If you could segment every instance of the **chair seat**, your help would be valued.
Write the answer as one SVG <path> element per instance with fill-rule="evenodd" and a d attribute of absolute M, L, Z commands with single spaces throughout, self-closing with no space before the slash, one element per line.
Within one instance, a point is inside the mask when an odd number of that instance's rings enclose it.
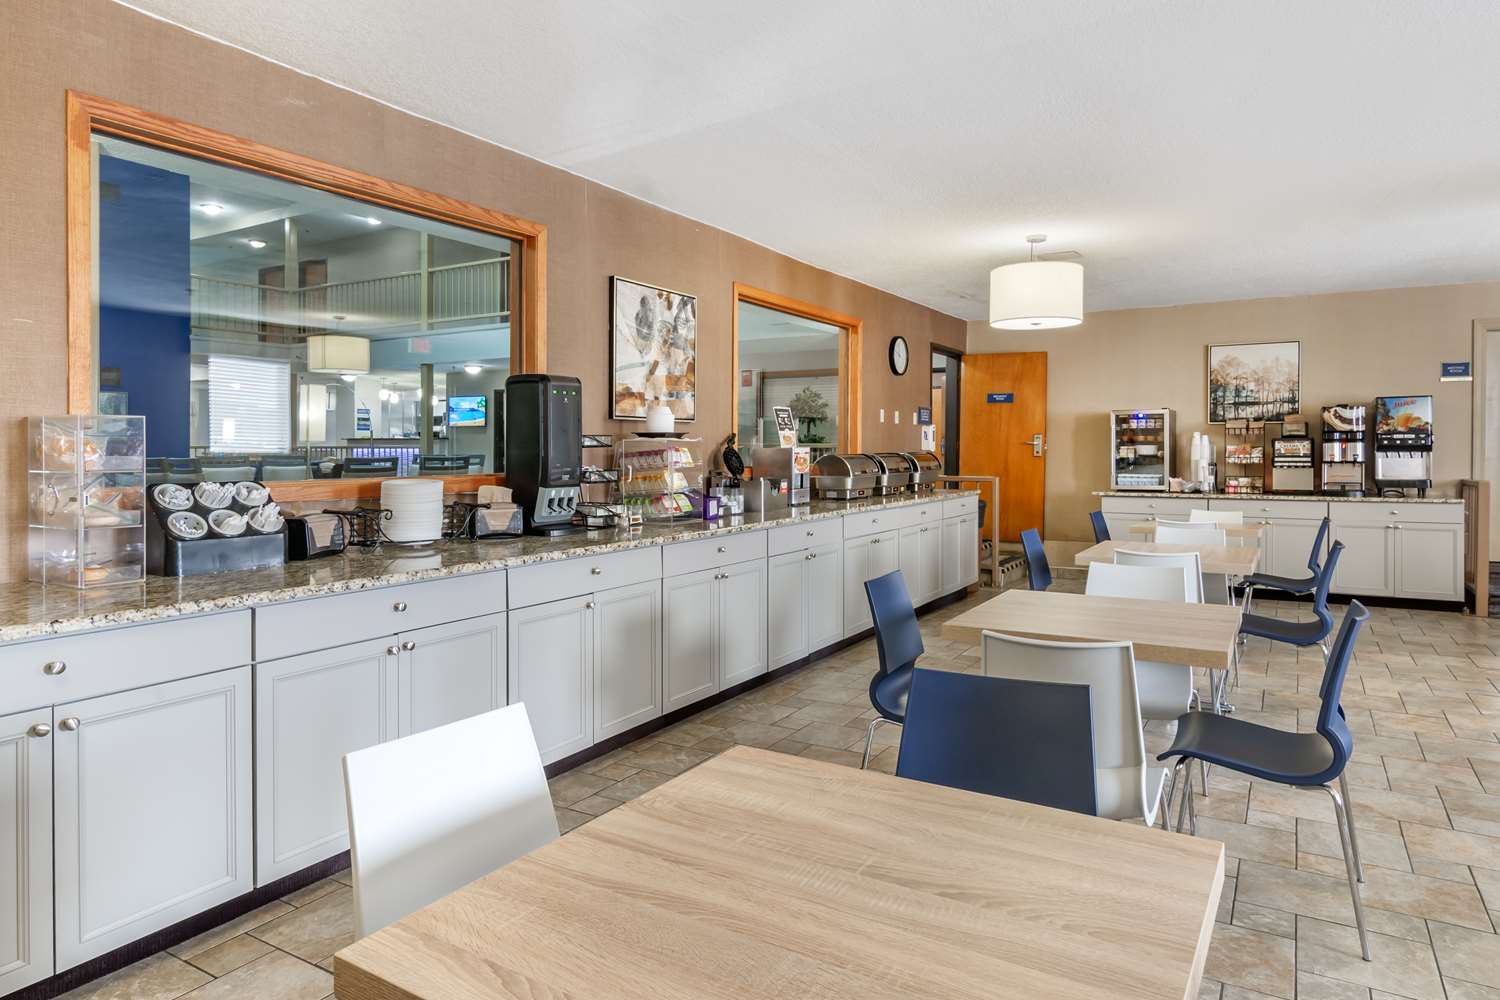
<path fill-rule="evenodd" d="M 878 675 L 872 680 L 869 690 L 872 706 L 883 718 L 898 723 L 904 723 L 908 698 L 913 676 L 913 665 L 906 665 L 895 670 L 888 674 Z"/>
<path fill-rule="evenodd" d="M 1318 579 L 1316 575 L 1303 578 L 1295 578 L 1259 573 L 1255 573 L 1243 579 L 1245 584 L 1265 589 L 1273 589 L 1295 595 L 1304 596 L 1312 593 L 1316 590 Z"/>
<path fill-rule="evenodd" d="M 1300 646 L 1315 646 L 1322 642 L 1331 631 L 1330 624 L 1317 619 L 1296 621 L 1273 618 L 1252 614 L 1244 614 L 1241 619 L 1240 628 L 1241 633 Z"/>
<path fill-rule="evenodd" d="M 1157 757 L 1162 761 L 1180 757 L 1193 758 L 1265 780 L 1294 785 L 1320 785 L 1336 776 L 1333 750 L 1327 738 L 1316 733 L 1290 733 L 1227 716 L 1204 712 L 1189 712 L 1180 717 L 1173 745 Z"/>

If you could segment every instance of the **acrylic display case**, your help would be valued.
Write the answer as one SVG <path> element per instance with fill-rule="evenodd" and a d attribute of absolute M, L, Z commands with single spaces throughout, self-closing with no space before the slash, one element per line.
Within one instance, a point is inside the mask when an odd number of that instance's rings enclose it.
<path fill-rule="evenodd" d="M 35 583 L 86 588 L 142 581 L 145 573 L 145 417 L 137 416 L 96 414 L 28 418 L 28 576 Z"/>
<path fill-rule="evenodd" d="M 619 441 L 616 452 L 617 482 L 620 502 L 647 520 L 669 520 L 701 516 L 703 466 L 700 456 L 702 439 L 643 437 L 634 437 Z"/>

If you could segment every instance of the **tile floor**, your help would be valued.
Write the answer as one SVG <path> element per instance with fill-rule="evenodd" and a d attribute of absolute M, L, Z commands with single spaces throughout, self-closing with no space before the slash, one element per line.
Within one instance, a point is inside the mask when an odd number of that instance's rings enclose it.
<path fill-rule="evenodd" d="M 1199 832 L 1228 844 L 1227 877 L 1201 995 L 1218 1000 L 1390 1000 L 1500 1000 L 1500 673 L 1500 624 L 1449 613 L 1377 608 L 1361 639 L 1343 699 L 1357 749 L 1348 775 L 1369 881 L 1363 890 L 1375 961 L 1361 962 L 1332 810 L 1327 797 L 1214 772 L 1209 798 L 1198 798 Z M 867 641 L 558 777 L 551 784 L 561 828 L 569 831 L 739 742 L 856 766 L 869 711 L 865 691 L 877 654 Z M 352 939 L 351 892 L 345 872 L 66 996 L 73 1000 L 232 1000 L 319 1000 L 332 994 L 331 954 Z M 1322 658 L 1257 641 L 1249 644 L 1233 700 L 1241 717 L 1284 728 L 1312 726 Z M 928 667 L 978 672 L 977 647 L 939 637 L 940 622 L 968 605 L 956 605 L 922 619 Z M 899 730 L 882 726 L 875 768 L 894 769 Z M 1296 604 L 1261 606 L 1295 616 Z M 1078 579 L 1061 579 L 1059 588 L 1078 589 Z"/>

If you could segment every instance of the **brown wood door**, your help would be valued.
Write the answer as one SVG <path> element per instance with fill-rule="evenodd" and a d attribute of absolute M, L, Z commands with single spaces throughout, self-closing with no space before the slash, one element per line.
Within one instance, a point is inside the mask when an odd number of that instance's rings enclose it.
<path fill-rule="evenodd" d="M 1046 352 L 993 354 L 968 354 L 962 358 L 960 428 L 962 474 L 999 476 L 1001 489 L 1000 531 L 1003 541 L 1018 541 L 1021 530 L 1034 527 L 1045 536 L 1044 523 L 1047 362 Z M 987 537 L 993 514 L 988 510 L 981 526 Z M 984 500 L 993 502 L 985 486 Z"/>

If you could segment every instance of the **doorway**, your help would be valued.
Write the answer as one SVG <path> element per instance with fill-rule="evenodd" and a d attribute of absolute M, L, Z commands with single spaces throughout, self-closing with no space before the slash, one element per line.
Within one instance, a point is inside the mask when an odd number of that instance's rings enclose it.
<path fill-rule="evenodd" d="M 965 355 L 962 360 L 960 435 L 964 445 L 965 474 L 999 476 L 1003 492 L 1000 514 L 1001 542 L 1017 542 L 1023 529 L 1035 528 L 1045 537 L 1044 511 L 1045 491 L 1047 386 L 1047 352 Z"/>
<path fill-rule="evenodd" d="M 935 450 L 947 475 L 958 475 L 960 467 L 960 449 L 959 445 L 962 355 L 959 351 L 934 346 L 931 353 L 931 412 L 934 428 Z"/>

